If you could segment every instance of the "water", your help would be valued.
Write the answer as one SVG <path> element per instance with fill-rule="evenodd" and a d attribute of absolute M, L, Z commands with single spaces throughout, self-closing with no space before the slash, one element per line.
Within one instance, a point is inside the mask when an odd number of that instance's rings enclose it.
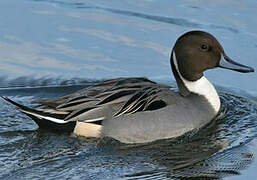
<path fill-rule="evenodd" d="M 222 100 L 222 110 L 220 116 L 212 123 L 200 130 L 176 139 L 166 140 L 162 140 L 152 143 L 136 145 L 129 145 L 123 144 L 111 139 L 89 139 L 73 137 L 68 134 L 61 134 L 51 133 L 38 129 L 36 125 L 26 116 L 16 111 L 14 106 L 2 101 L 0 102 L 2 107 L 0 136 L 1 140 L 1 174 L 0 178 L 15 179 L 22 177 L 29 179 L 46 177 L 50 178 L 60 178 L 107 179 L 120 178 L 129 179 L 140 178 L 165 179 L 185 177 L 213 177 L 217 178 L 240 174 L 240 172 L 250 166 L 254 161 L 254 155 L 256 148 L 252 148 L 252 141 L 257 137 L 257 106 L 256 101 L 253 101 L 251 96 L 237 96 L 236 92 L 232 92 L 219 88 L 219 93 Z M 72 92 L 83 86 L 67 86 L 65 87 L 47 87 L 15 89 L 6 89 L 0 91 L 1 95 L 12 97 L 15 101 L 22 102 L 27 105 L 30 101 L 39 98 L 53 97 L 64 94 L 64 92 Z"/>
<path fill-rule="evenodd" d="M 0 4 L 0 82 L 0 95 L 8 96 L 26 105 L 33 99 L 54 97 L 75 91 L 103 79 L 124 76 L 143 76 L 162 82 L 173 85 L 174 79 L 171 74 L 169 63 L 170 50 L 177 37 L 184 32 L 194 29 L 204 30 L 214 34 L 224 47 L 230 57 L 242 63 L 256 68 L 256 33 L 257 29 L 255 16 L 257 6 L 257 2 L 250 0 L 239 2 L 230 0 L 210 1 L 167 1 L 143 0 L 105 1 L 97 0 L 93 1 L 25 0 L 14 1 L 2 0 Z M 207 78 L 217 86 L 222 100 L 222 112 L 217 120 L 200 130 L 176 139 L 158 141 L 149 144 L 135 145 L 125 145 L 111 139 L 87 139 L 74 137 L 67 134 L 57 134 L 39 130 L 35 124 L 26 116 L 16 111 L 13 106 L 1 100 L 0 123 L 0 179 L 38 179 L 43 178 L 54 179 L 58 178 L 85 179 L 170 179 L 196 177 L 202 177 L 232 179 L 254 179 L 257 166 L 255 158 L 257 154 L 257 113 L 256 73 L 248 74 L 242 74 L 225 70 L 213 70 L 206 73 Z"/>

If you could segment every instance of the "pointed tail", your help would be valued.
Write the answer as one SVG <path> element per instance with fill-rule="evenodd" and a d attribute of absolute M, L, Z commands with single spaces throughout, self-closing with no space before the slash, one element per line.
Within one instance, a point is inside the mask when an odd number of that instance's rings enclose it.
<path fill-rule="evenodd" d="M 62 113 L 64 114 L 48 112 L 46 109 L 36 109 L 25 106 L 14 101 L 6 97 L 1 96 L 1 98 L 2 98 L 8 102 L 16 106 L 18 110 L 30 117 L 31 119 L 35 121 L 35 122 L 39 127 L 40 128 L 45 129 L 56 132 L 56 131 L 61 132 L 73 132 L 74 129 L 76 125 L 76 122 L 74 121 L 66 121 L 64 120 L 68 113 Z"/>

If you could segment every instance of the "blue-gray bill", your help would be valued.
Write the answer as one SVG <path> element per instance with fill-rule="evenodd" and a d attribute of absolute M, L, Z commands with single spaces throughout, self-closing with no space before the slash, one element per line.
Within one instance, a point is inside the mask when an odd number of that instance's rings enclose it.
<path fill-rule="evenodd" d="M 219 63 L 219 67 L 232 70 L 244 73 L 253 72 L 254 72 L 254 69 L 251 67 L 244 65 L 241 64 L 236 62 L 231 59 L 224 53 L 221 58 Z"/>

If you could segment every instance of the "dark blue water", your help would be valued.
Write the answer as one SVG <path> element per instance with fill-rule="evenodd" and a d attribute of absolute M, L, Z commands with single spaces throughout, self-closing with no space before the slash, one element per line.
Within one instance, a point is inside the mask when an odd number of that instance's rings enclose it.
<path fill-rule="evenodd" d="M 169 64 L 169 57 L 171 48 L 178 36 L 187 31 L 195 29 L 205 30 L 215 35 L 224 47 L 230 57 L 242 63 L 256 68 L 257 28 L 256 15 L 257 1 L 249 0 L 240 2 L 231 0 L 209 1 L 169 1 L 143 0 L 139 1 L 129 0 L 119 1 L 112 0 L 108 1 L 100 0 L 91 1 L 81 0 L 66 1 L 56 0 L 0 0 L 0 95 L 8 96 L 28 106 L 30 101 L 40 98 L 49 98 L 63 95 L 93 84 L 103 79 L 124 76 L 144 76 L 157 81 L 172 85 L 174 81 Z M 197 177 L 202 177 L 232 179 L 254 179 L 256 175 L 257 161 L 257 112 L 256 73 L 244 74 L 223 70 L 213 70 L 206 73 L 207 78 L 216 85 L 222 100 L 222 111 L 219 117 L 210 124 L 200 130 L 175 139 L 157 141 L 152 143 L 137 145 L 125 145 L 111 139 L 87 139 L 74 137 L 69 134 L 58 134 L 40 130 L 29 118 L 15 110 L 12 105 L 0 100 L 0 179 L 101 179 L 169 179 Z"/>
<path fill-rule="evenodd" d="M 217 119 L 205 127 L 198 131 L 192 132 L 182 137 L 176 139 L 162 140 L 153 143 L 129 145 L 122 144 L 112 139 L 90 139 L 73 137 L 69 134 L 63 134 L 51 133 L 38 129 L 36 124 L 26 116 L 20 113 L 11 105 L 6 102 L 0 101 L 2 109 L 0 114 L 1 118 L 1 126 L 0 130 L 1 148 L 0 158 L 1 166 L 1 179 L 38 178 L 46 178 L 53 179 L 57 178 L 88 179 L 111 179 L 115 178 L 128 179 L 140 178 L 161 179 L 168 179 L 186 177 L 201 177 L 220 178 L 240 174 L 243 169 L 247 172 L 246 177 L 251 177 L 247 170 L 252 164 L 256 164 L 254 158 L 256 154 L 257 118 L 257 106 L 256 102 L 252 96 L 240 96 L 235 92 L 229 92 L 225 89 L 219 88 L 219 93 L 222 100 L 222 109 L 221 113 Z M 30 101 L 38 98 L 55 97 L 81 88 L 84 86 L 58 86 L 60 87 L 1 89 L 0 95 L 8 96 L 17 101 L 28 105 Z"/>

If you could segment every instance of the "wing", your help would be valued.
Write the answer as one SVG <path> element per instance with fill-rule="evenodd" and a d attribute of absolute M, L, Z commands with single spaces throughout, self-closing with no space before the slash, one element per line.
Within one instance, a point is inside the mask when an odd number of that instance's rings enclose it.
<path fill-rule="evenodd" d="M 88 87 L 71 94 L 66 95 L 58 98 L 50 99 L 38 100 L 32 101 L 32 103 L 37 104 L 39 104 L 46 107 L 56 108 L 58 106 L 63 105 L 69 102 L 73 102 L 81 100 L 82 101 L 86 99 L 89 100 L 94 100 L 98 101 L 105 98 L 113 92 L 124 89 L 133 89 L 135 90 L 140 89 L 146 85 L 152 85 L 156 84 L 156 83 L 145 78 L 117 78 L 115 79 L 107 80 L 93 86 Z"/>
<path fill-rule="evenodd" d="M 145 78 L 120 78 L 116 79 L 108 80 L 93 86 L 81 90 L 71 94 L 54 99 L 40 100 L 32 102 L 40 104 L 43 108 L 32 109 L 18 104 L 13 103 L 13 101 L 8 101 L 19 107 L 20 111 L 21 111 L 32 116 L 37 116 L 37 118 L 49 120 L 58 123 L 65 123 L 75 121 L 81 121 L 91 123 L 101 123 L 101 121 L 111 116 L 120 116 L 126 114 L 131 114 L 143 111 L 150 111 L 159 109 L 175 102 L 175 93 L 170 90 L 168 86 L 158 84 Z"/>

